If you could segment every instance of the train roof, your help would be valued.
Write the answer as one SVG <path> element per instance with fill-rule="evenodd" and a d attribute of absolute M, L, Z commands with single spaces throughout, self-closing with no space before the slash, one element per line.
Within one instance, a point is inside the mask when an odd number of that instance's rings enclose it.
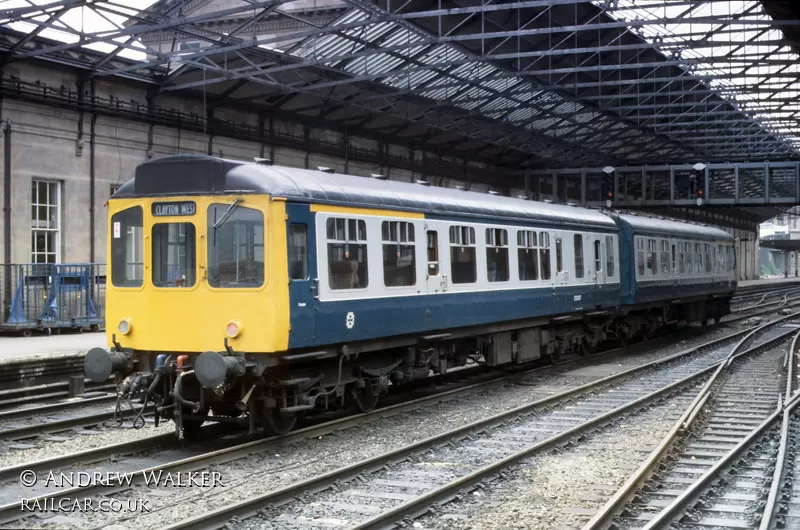
<path fill-rule="evenodd" d="M 630 226 L 635 234 L 665 235 L 718 240 L 734 240 L 733 236 L 721 229 L 710 226 L 693 224 L 670 220 L 626 214 L 614 214 L 614 217 L 620 221 Z"/>
<path fill-rule="evenodd" d="M 616 225 L 612 219 L 598 211 L 584 208 L 546 203 L 439 187 L 360 177 L 351 175 L 230 160 L 201 155 L 172 155 L 143 163 L 137 167 L 135 178 L 124 185 L 115 193 L 114 198 L 151 196 L 260 193 L 295 201 L 369 208 L 419 212 L 444 216 L 472 217 L 526 221 L 536 221 L 561 225 L 602 228 L 616 231 Z"/>

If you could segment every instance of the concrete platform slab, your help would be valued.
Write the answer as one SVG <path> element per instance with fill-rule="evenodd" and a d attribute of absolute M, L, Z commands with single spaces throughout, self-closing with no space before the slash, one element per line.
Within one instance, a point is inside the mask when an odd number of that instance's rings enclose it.
<path fill-rule="evenodd" d="M 90 333 L 24 337 L 0 336 L 0 365 L 13 363 L 21 361 L 28 361 L 38 358 L 69 357 L 81 355 L 93 347 L 107 347 L 105 332 Z"/>

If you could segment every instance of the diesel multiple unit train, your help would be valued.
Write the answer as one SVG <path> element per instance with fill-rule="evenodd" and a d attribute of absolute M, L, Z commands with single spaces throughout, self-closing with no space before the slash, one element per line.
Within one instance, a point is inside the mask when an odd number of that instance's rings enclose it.
<path fill-rule="evenodd" d="M 208 418 L 260 425 L 278 434 L 292 430 L 297 418 L 311 411 L 351 404 L 361 411 L 371 410 L 390 385 L 401 385 L 475 361 L 491 366 L 520 364 L 569 352 L 588 353 L 602 341 L 644 337 L 667 323 L 718 320 L 727 313 L 736 286 L 733 237 L 718 228 L 422 185 L 193 155 L 175 155 L 143 163 L 109 201 L 107 316 L 108 349 L 94 348 L 85 357 L 85 373 L 94 381 L 106 381 L 113 372 L 120 383 L 120 397 L 154 404 L 159 418 L 174 418 L 179 436 L 192 435 Z"/>

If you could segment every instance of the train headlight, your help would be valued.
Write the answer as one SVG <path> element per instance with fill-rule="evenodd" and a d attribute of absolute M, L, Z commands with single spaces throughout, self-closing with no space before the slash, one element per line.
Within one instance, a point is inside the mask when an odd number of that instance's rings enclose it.
<path fill-rule="evenodd" d="M 118 329 L 123 335 L 127 335 L 130 331 L 131 327 L 130 319 L 126 318 L 124 318 L 119 322 L 118 327 Z"/>
<path fill-rule="evenodd" d="M 241 334 L 242 327 L 241 323 L 237 320 L 232 320 L 227 324 L 226 328 L 226 332 L 227 336 L 231 338 L 235 338 Z"/>

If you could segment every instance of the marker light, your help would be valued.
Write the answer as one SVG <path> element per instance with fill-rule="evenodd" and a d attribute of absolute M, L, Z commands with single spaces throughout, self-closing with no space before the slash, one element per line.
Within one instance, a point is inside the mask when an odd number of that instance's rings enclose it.
<path fill-rule="evenodd" d="M 227 324 L 226 329 L 226 333 L 228 337 L 233 338 L 237 337 L 240 333 L 242 327 L 240 322 L 236 320 L 232 320 Z"/>
<path fill-rule="evenodd" d="M 131 326 L 129 319 L 125 318 L 119 322 L 118 327 L 119 331 L 124 335 L 126 335 L 130 332 Z"/>

